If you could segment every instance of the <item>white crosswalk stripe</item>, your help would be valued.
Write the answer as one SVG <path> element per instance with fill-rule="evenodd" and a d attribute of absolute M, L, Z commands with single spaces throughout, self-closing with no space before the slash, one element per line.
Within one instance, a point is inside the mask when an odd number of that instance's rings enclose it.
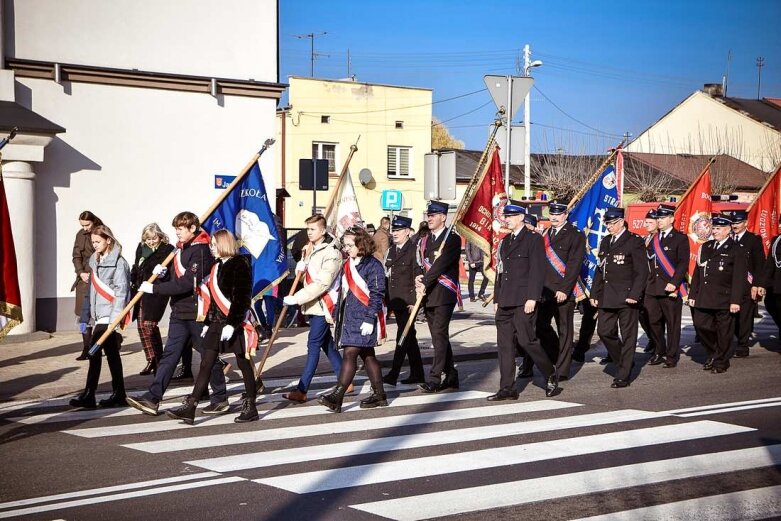
<path fill-rule="evenodd" d="M 31 409 L 14 409 L 9 420 L 31 427 L 77 421 L 78 427 L 62 425 L 72 443 L 89 444 L 98 440 L 118 445 L 130 455 L 166 454 L 189 471 L 187 475 L 126 484 L 109 483 L 102 487 L 33 498 L 13 499 L 0 504 L 0 518 L 10 518 L 215 486 L 269 487 L 265 493 L 294 495 L 315 493 L 340 498 L 340 507 L 386 519 L 415 520 L 510 508 L 533 503 L 542 508 L 568 498 L 650 485 L 658 486 L 738 472 L 755 472 L 781 465 L 781 444 L 763 444 L 753 427 L 718 421 L 736 411 L 781 405 L 781 397 L 704 405 L 664 411 L 605 408 L 556 399 L 486 403 L 487 392 L 477 390 L 421 395 L 402 386 L 389 393 L 390 407 L 372 410 L 360 409 L 352 396 L 338 415 L 317 404 L 282 406 L 277 399 L 260 400 L 260 422 L 235 426 L 232 415 L 198 418 L 194 426 L 162 418 L 148 418 L 134 410 L 65 412 L 33 404 Z M 615 505 L 588 519 L 611 521 L 627 519 L 759 519 L 781 514 L 781 488 L 775 483 L 762 483 L 747 490 L 726 490 L 718 497 L 692 497 L 652 506 L 632 505 L 629 510 L 615 512 Z M 555 463 L 570 459 L 577 463 L 570 472 Z M 548 465 L 554 470 L 539 474 Z M 391 486 L 394 494 L 382 493 Z"/>

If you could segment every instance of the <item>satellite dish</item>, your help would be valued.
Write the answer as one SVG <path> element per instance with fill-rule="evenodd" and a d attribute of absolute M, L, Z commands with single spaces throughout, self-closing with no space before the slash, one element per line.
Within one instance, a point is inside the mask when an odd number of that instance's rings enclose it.
<path fill-rule="evenodd" d="M 372 180 L 373 179 L 371 170 L 367 168 L 364 168 L 360 170 L 359 175 L 359 179 L 360 183 L 364 186 L 368 185 Z"/>

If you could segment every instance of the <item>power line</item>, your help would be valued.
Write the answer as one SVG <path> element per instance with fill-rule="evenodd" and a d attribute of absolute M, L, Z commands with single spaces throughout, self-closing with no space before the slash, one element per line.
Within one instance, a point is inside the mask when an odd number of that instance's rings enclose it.
<path fill-rule="evenodd" d="M 492 103 L 494 101 L 489 99 L 489 101 L 469 111 L 434 124 L 431 126 L 443 125 L 443 124 L 473 113 L 479 110 Z"/>
<path fill-rule="evenodd" d="M 395 107 L 381 109 L 362 111 L 335 112 L 301 111 L 300 114 L 315 115 L 339 115 L 362 114 L 396 111 L 397 110 L 403 110 L 428 106 L 451 101 L 469 96 L 486 91 L 486 87 L 481 89 L 448 98 L 427 103 L 409 106 Z"/>
<path fill-rule="evenodd" d="M 534 89 L 538 92 L 550 103 L 558 110 L 563 114 L 569 118 L 583 126 L 600 134 L 615 136 L 619 136 L 620 135 L 608 133 L 600 130 L 585 123 L 566 112 L 542 92 L 538 87 L 534 86 Z"/>

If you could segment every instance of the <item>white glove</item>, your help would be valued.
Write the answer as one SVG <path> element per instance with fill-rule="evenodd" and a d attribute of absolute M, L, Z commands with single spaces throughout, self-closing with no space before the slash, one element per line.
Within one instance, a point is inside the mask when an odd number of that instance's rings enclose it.
<path fill-rule="evenodd" d="M 290 295 L 283 297 L 283 304 L 286 306 L 293 306 L 297 305 L 297 302 L 294 296 Z"/>
<path fill-rule="evenodd" d="M 139 292 L 140 291 L 144 293 L 153 294 L 153 286 L 150 282 L 144 281 L 139 288 Z"/>
<path fill-rule="evenodd" d="M 203 338 L 205 337 L 209 328 L 209 326 L 208 325 L 204 325 L 201 332 L 200 337 Z"/>
<path fill-rule="evenodd" d="M 227 341 L 231 339 L 233 337 L 234 331 L 234 327 L 230 325 L 225 325 L 222 330 L 220 339 L 223 341 Z"/>
<path fill-rule="evenodd" d="M 303 260 L 297 262 L 295 270 L 297 271 L 295 272 L 302 272 L 306 271 L 306 265 Z"/>
<path fill-rule="evenodd" d="M 152 273 L 160 278 L 165 276 L 167 272 L 167 268 L 161 265 L 162 264 L 157 264 L 153 269 Z"/>
<path fill-rule="evenodd" d="M 363 322 L 360 327 L 361 335 L 362 336 L 366 336 L 370 335 L 373 331 L 374 327 L 374 325 L 366 322 Z"/>

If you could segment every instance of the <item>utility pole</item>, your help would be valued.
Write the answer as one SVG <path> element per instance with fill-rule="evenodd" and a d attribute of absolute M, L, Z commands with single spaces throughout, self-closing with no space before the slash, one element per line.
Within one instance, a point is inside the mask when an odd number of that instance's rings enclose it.
<path fill-rule="evenodd" d="M 729 71 L 731 63 L 732 57 L 732 52 L 729 48 L 727 58 L 727 65 L 726 72 L 723 78 L 723 95 L 726 99 L 727 95 L 728 87 Z"/>
<path fill-rule="evenodd" d="M 764 65 L 764 58 L 760 56 L 756 60 L 756 65 L 758 69 L 758 78 L 757 95 L 757 99 L 761 99 L 760 93 L 761 85 L 761 70 Z"/>
<path fill-rule="evenodd" d="M 316 59 L 322 56 L 327 57 L 328 55 L 317 53 L 315 51 L 314 44 L 315 38 L 325 36 L 328 32 L 317 33 L 319 34 L 312 33 L 301 35 L 295 35 L 296 38 L 301 39 L 307 38 L 310 39 L 310 76 L 314 78 L 315 62 Z"/>
<path fill-rule="evenodd" d="M 530 196 L 530 142 L 530 93 L 527 93 L 524 102 L 524 116 L 525 138 L 524 182 L 524 193 L 528 200 Z M 530 57 L 531 53 L 529 44 L 525 44 L 524 49 L 524 76 L 529 76 L 529 70 L 531 62 Z"/>
<path fill-rule="evenodd" d="M 348 47 L 347 52 L 347 76 L 348 78 L 352 78 L 351 59 L 350 50 Z"/>

